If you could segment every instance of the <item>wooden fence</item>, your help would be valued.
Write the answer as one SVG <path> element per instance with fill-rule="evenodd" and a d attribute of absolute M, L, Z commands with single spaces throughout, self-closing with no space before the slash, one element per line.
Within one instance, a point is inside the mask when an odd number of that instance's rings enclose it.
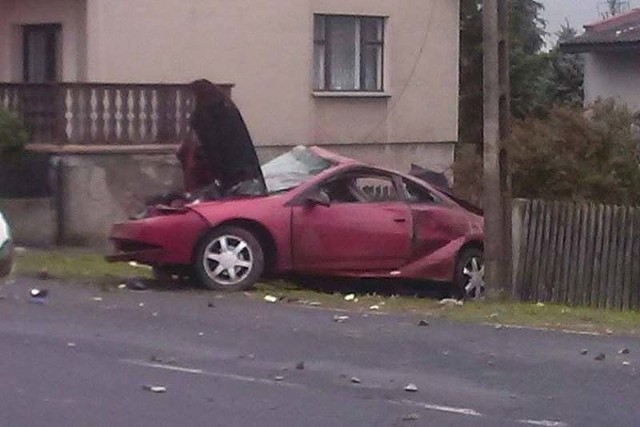
<path fill-rule="evenodd" d="M 640 309 L 640 208 L 613 206 L 589 203 L 577 203 L 519 200 L 514 203 L 513 225 L 514 261 L 514 295 L 524 301 L 542 301 L 623 310 Z"/>

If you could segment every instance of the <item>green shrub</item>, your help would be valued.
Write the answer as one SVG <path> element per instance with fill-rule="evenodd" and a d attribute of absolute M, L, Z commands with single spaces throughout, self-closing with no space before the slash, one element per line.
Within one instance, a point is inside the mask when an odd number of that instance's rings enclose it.
<path fill-rule="evenodd" d="M 545 117 L 530 116 L 523 120 L 514 120 L 513 133 L 508 145 L 514 197 L 556 200 L 586 200 L 612 204 L 640 205 L 640 124 L 637 117 L 625 107 L 617 105 L 611 100 L 597 102 L 588 109 L 564 106 L 553 107 Z M 458 151 L 455 167 L 455 189 L 458 196 L 477 203 L 482 198 L 482 156 L 469 149 Z"/>
<path fill-rule="evenodd" d="M 23 150 L 28 141 L 29 137 L 28 133 L 22 125 L 19 119 L 11 112 L 0 106 L 0 159 L 5 159 L 14 157 L 19 155 Z"/>
<path fill-rule="evenodd" d="M 596 102 L 588 111 L 567 107 L 554 107 L 546 118 L 530 118 L 514 123 L 513 134 L 509 145 L 514 196 L 518 197 L 569 200 L 589 200 L 607 203 L 640 204 L 640 165 L 638 161 L 638 128 L 633 113 L 610 100 Z"/>

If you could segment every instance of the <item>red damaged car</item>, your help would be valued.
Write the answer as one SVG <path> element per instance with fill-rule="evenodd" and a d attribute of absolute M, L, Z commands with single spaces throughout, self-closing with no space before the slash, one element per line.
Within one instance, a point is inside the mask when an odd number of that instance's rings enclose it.
<path fill-rule="evenodd" d="M 264 275 L 273 276 L 295 274 L 370 278 L 411 279 L 447 282 L 468 296 L 478 296 L 483 289 L 483 218 L 442 191 L 414 177 L 357 162 L 316 147 L 298 147 L 262 166 L 263 182 L 240 182 L 223 195 L 195 194 L 183 207 L 158 206 L 150 209 L 144 217 L 115 224 L 110 237 L 117 251 L 108 258 L 112 261 L 133 261 L 152 266 L 157 273 L 190 273 L 211 290 L 241 290 L 249 288 Z"/>

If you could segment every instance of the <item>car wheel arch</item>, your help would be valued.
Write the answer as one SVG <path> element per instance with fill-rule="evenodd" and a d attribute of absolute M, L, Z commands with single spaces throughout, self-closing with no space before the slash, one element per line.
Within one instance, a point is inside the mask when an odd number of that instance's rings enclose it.
<path fill-rule="evenodd" d="M 219 223 L 214 226 L 208 228 L 201 233 L 193 247 L 192 260 L 192 264 L 196 260 L 196 249 L 205 238 L 211 233 L 220 228 L 229 226 L 242 228 L 252 233 L 258 240 L 263 250 L 265 258 L 265 269 L 264 273 L 268 274 L 275 269 L 277 258 L 277 246 L 274 237 L 264 225 L 254 220 L 244 219 L 238 218 Z"/>
<path fill-rule="evenodd" d="M 457 265 L 460 259 L 460 258 L 467 250 L 472 249 L 477 249 L 483 252 L 484 252 L 484 245 L 482 241 L 474 240 L 472 240 L 465 243 L 465 244 L 461 246 L 456 256 L 456 264 L 454 265 Z M 454 269 L 454 271 L 453 280 L 455 280 L 455 277 L 456 273 Z"/>

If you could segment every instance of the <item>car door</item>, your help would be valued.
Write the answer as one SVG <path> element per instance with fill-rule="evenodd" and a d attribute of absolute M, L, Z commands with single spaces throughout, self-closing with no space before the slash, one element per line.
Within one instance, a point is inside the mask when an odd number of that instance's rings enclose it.
<path fill-rule="evenodd" d="M 398 198 L 396 184 L 390 176 L 371 173 L 357 173 L 329 180 L 313 190 L 328 201 L 325 205 L 309 202 L 309 198 L 303 198 L 298 205 L 293 207 L 292 220 L 292 246 L 294 269 L 301 272 L 364 271 L 368 272 L 393 270 L 400 267 L 411 255 L 412 220 L 408 206 Z"/>
<path fill-rule="evenodd" d="M 459 210 L 453 209 L 444 203 L 426 188 L 402 177 L 401 182 L 401 192 L 406 200 L 411 213 L 414 229 L 414 250 L 416 258 L 428 255 L 447 245 L 452 241 L 465 235 L 469 228 L 468 220 Z"/>

